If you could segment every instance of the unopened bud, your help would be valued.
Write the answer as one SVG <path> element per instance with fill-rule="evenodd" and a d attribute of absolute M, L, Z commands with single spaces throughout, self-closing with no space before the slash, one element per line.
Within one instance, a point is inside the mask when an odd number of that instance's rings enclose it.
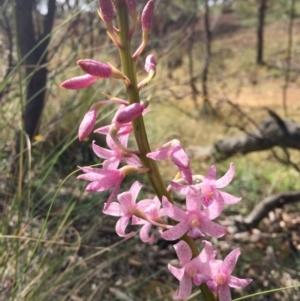
<path fill-rule="evenodd" d="M 136 9 L 137 4 L 136 1 L 137 0 L 125 0 L 126 5 L 128 10 Z"/>
<path fill-rule="evenodd" d="M 149 55 L 148 55 L 145 61 L 145 69 L 148 74 L 150 71 L 154 71 L 155 73 L 156 69 L 156 62 L 155 57 L 151 54 Z"/>
<path fill-rule="evenodd" d="M 79 140 L 82 141 L 86 138 L 87 138 L 94 128 L 96 123 L 97 114 L 97 110 L 93 109 L 90 109 L 85 115 L 79 127 L 78 134 Z"/>
<path fill-rule="evenodd" d="M 106 22 L 110 22 L 112 21 L 114 16 L 114 12 L 113 5 L 111 0 L 98 0 L 101 11 L 102 17 L 105 23 Z"/>
<path fill-rule="evenodd" d="M 65 81 L 61 84 L 61 87 L 67 89 L 76 90 L 86 88 L 94 84 L 98 79 L 98 77 L 87 74 L 85 75 L 76 77 L 69 79 Z"/>
<path fill-rule="evenodd" d="M 128 77 L 126 76 L 119 70 L 110 64 L 109 63 L 105 63 L 99 62 L 95 60 L 89 59 L 82 59 L 77 62 L 77 63 L 81 68 L 84 71 L 90 75 L 95 76 L 99 78 L 110 78 L 121 79 L 125 81 L 128 86 L 132 85 Z"/>
<path fill-rule="evenodd" d="M 116 122 L 121 124 L 130 122 L 132 121 L 141 115 L 146 107 L 147 107 L 149 103 L 148 101 L 144 101 L 146 102 L 134 103 L 132 104 L 127 106 L 119 112 L 117 116 L 116 117 Z"/>
<path fill-rule="evenodd" d="M 147 4 L 145 6 L 142 13 L 141 18 L 142 29 L 143 31 L 147 31 L 151 30 L 152 26 L 153 19 L 154 13 L 154 2 L 153 0 L 149 0 Z"/>
<path fill-rule="evenodd" d="M 83 71 L 90 75 L 95 76 L 99 78 L 107 78 L 111 77 L 112 73 L 112 67 L 108 64 L 107 64 L 90 59 L 82 59 L 77 62 L 77 63 Z"/>

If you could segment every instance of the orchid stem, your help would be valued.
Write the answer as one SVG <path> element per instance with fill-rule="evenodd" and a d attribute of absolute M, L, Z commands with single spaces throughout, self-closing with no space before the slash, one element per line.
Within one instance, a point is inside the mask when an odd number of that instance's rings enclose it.
<path fill-rule="evenodd" d="M 138 89 L 135 60 L 132 58 L 131 47 L 129 16 L 125 2 L 122 0 L 115 0 L 115 6 L 117 15 L 118 29 L 119 27 L 118 37 L 120 42 L 123 47 L 119 48 L 119 52 L 122 66 L 122 71 L 129 79 L 132 85 L 126 87 L 129 104 L 138 103 L 140 102 L 139 89 Z M 144 123 L 143 117 L 141 116 L 133 121 L 133 125 L 134 133 L 138 148 L 140 152 L 140 158 L 144 167 L 150 168 L 150 172 L 147 174 L 150 182 L 156 194 L 161 201 L 164 195 L 171 203 L 174 203 L 171 195 L 167 190 L 157 166 L 156 162 L 146 157 L 147 153 L 151 152 Z M 205 301 L 216 301 L 217 299 L 215 295 L 209 290 L 206 284 L 202 284 L 200 287 Z M 188 243 L 192 251 L 193 257 L 195 257 L 200 253 L 193 239 L 185 234 L 181 239 Z"/>

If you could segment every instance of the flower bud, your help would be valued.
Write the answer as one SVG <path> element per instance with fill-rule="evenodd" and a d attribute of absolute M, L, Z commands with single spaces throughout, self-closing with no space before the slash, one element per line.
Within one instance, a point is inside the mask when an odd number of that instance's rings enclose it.
<path fill-rule="evenodd" d="M 82 89 L 90 86 L 94 84 L 98 79 L 98 77 L 87 74 L 86 75 L 75 77 L 67 80 L 62 83 L 61 86 L 62 88 L 74 90 Z"/>
<path fill-rule="evenodd" d="M 90 75 L 95 76 L 99 78 L 110 78 L 121 79 L 125 81 L 128 86 L 132 85 L 128 77 L 126 76 L 119 70 L 110 64 L 109 63 L 105 63 L 99 62 L 95 60 L 89 59 L 82 59 L 77 62 L 77 63 L 81 68 L 84 71 Z"/>
<path fill-rule="evenodd" d="M 125 0 L 126 5 L 129 11 L 130 10 L 136 9 L 137 4 L 136 1 L 137 0 Z"/>
<path fill-rule="evenodd" d="M 149 55 L 148 55 L 145 61 L 145 67 L 144 67 L 147 73 L 151 72 L 149 71 L 154 71 L 155 73 L 156 69 L 156 62 L 155 57 L 151 54 Z"/>
<path fill-rule="evenodd" d="M 98 0 L 101 11 L 101 12 L 104 22 L 110 22 L 112 21 L 114 16 L 114 12 L 113 5 L 111 0 Z"/>
<path fill-rule="evenodd" d="M 142 13 L 141 18 L 142 30 L 144 31 L 151 30 L 152 26 L 153 19 L 154 13 L 154 2 L 153 0 L 149 0 L 147 4 L 145 6 Z"/>
<path fill-rule="evenodd" d="M 127 106 L 119 112 L 117 116 L 116 117 L 116 123 L 121 123 L 121 124 L 130 122 L 132 121 L 141 115 L 146 107 L 147 107 L 149 103 L 148 101 L 144 101 L 146 102 L 134 103 L 132 104 Z"/>
<path fill-rule="evenodd" d="M 79 127 L 78 134 L 79 140 L 82 141 L 86 138 L 87 138 L 94 128 L 96 123 L 97 114 L 97 110 L 93 109 L 90 109 L 85 115 Z"/>
<path fill-rule="evenodd" d="M 77 63 L 83 71 L 90 75 L 95 76 L 99 78 L 107 78 L 111 77 L 112 73 L 112 67 L 108 64 L 102 63 L 95 60 L 89 59 L 82 59 L 77 62 Z"/>

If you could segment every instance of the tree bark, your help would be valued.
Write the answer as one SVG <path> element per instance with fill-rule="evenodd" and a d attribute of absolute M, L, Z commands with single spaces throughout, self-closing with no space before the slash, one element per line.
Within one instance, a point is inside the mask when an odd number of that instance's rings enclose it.
<path fill-rule="evenodd" d="M 205 0 L 205 9 L 204 20 L 205 42 L 205 56 L 204 60 L 203 65 L 201 80 L 202 84 L 203 104 L 202 114 L 205 116 L 212 113 L 211 110 L 212 109 L 209 98 L 209 94 L 207 82 L 208 80 L 209 69 L 209 65 L 211 54 L 211 35 L 212 37 L 210 26 L 210 16 L 208 0 Z"/>
<path fill-rule="evenodd" d="M 18 44 L 23 62 L 25 65 L 25 75 L 27 80 L 26 87 L 26 100 L 24 114 L 23 114 L 25 130 L 31 141 L 37 132 L 44 105 L 46 92 L 47 78 L 48 69 L 47 68 L 47 59 L 48 47 L 50 40 L 52 27 L 53 27 L 56 5 L 55 0 L 48 0 L 48 12 L 44 19 L 42 32 L 38 35 L 34 27 L 33 11 L 35 8 L 35 0 L 16 0 L 17 35 L 18 40 Z"/>
<path fill-rule="evenodd" d="M 258 17 L 257 37 L 257 52 L 256 63 L 259 65 L 263 65 L 264 63 L 263 53 L 264 47 L 264 31 L 265 19 L 265 15 L 267 7 L 267 0 L 259 0 Z"/>

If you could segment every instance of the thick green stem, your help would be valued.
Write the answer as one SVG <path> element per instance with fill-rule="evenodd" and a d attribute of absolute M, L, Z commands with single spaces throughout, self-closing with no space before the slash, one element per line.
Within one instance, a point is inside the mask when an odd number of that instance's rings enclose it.
<path fill-rule="evenodd" d="M 132 58 L 131 47 L 129 35 L 129 17 L 125 2 L 121 0 L 115 2 L 117 12 L 117 16 L 119 28 L 119 38 L 123 47 L 120 51 L 120 55 L 123 72 L 130 80 L 131 84 L 130 86 L 126 85 L 128 100 L 130 104 L 140 101 L 139 91 L 137 85 L 137 81 L 135 61 Z M 140 158 L 144 167 L 149 167 L 151 171 L 148 174 L 149 179 L 157 196 L 161 199 L 165 195 L 172 203 L 173 201 L 170 195 L 166 189 L 158 169 L 156 162 L 147 158 L 145 154 L 151 152 L 146 133 L 143 117 L 142 116 L 133 121 L 134 133 L 139 150 L 141 153 Z"/>
<path fill-rule="evenodd" d="M 115 0 L 115 5 L 117 14 L 117 18 L 119 30 L 118 38 L 122 46 L 119 50 L 123 73 L 132 81 L 130 86 L 126 85 L 127 94 L 128 100 L 130 104 L 140 102 L 139 90 L 137 86 L 137 80 L 135 60 L 132 59 L 131 43 L 130 36 L 129 17 L 126 5 L 124 0 Z M 156 162 L 146 157 L 147 153 L 151 152 L 147 136 L 143 118 L 142 115 L 133 121 L 134 134 L 140 154 L 140 158 L 144 167 L 148 167 L 151 171 L 147 174 L 150 182 L 156 194 L 159 198 L 161 200 L 163 196 L 166 196 L 171 203 L 174 203 L 172 197 L 166 188 L 159 171 Z M 208 301 L 216 301 L 217 299 L 215 295 L 209 290 L 206 284 L 202 284 L 200 287 L 205 300 Z M 185 234 L 181 239 L 187 242 L 192 251 L 193 257 L 195 257 L 200 253 L 193 239 Z"/>

